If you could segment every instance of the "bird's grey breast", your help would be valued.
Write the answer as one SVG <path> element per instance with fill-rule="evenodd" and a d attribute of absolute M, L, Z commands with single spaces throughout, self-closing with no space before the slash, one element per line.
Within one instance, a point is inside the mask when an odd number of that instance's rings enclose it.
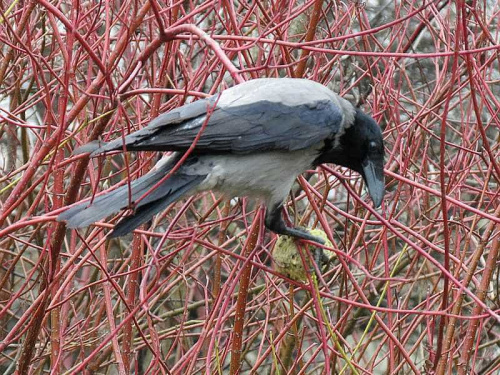
<path fill-rule="evenodd" d="M 297 176 L 312 167 L 312 162 L 320 151 L 316 147 L 292 152 L 265 152 L 246 155 L 204 155 L 199 157 L 199 161 L 190 167 L 189 173 L 208 175 L 200 185 L 199 190 L 216 190 L 229 197 L 241 197 L 246 196 L 263 199 L 268 203 L 280 202 L 286 197 Z"/>

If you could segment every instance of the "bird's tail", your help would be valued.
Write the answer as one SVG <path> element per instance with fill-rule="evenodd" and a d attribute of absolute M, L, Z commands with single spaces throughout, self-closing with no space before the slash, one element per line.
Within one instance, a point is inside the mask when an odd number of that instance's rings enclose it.
<path fill-rule="evenodd" d="M 162 160 L 147 174 L 133 181 L 130 185 L 131 201 L 129 197 L 129 185 L 127 184 L 94 199 L 93 203 L 85 202 L 81 203 L 69 209 L 58 216 L 57 220 L 66 222 L 68 228 L 81 228 L 103 219 L 128 207 L 130 202 L 134 203 L 152 188 L 174 167 L 178 159 L 173 157 L 166 161 Z M 195 188 L 206 176 L 202 175 L 190 175 L 182 173 L 182 167 L 149 193 L 135 205 L 135 211 L 131 215 L 126 217 L 117 224 L 110 236 L 115 237 L 125 235 L 151 218 L 157 213 Z"/>

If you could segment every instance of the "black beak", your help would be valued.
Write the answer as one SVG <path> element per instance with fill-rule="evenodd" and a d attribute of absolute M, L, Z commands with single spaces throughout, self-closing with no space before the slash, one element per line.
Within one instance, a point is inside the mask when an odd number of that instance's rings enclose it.
<path fill-rule="evenodd" d="M 367 158 L 362 163 L 362 175 L 367 185 L 368 190 L 375 207 L 379 207 L 381 204 L 385 193 L 383 167 L 383 163 L 377 163 Z"/>

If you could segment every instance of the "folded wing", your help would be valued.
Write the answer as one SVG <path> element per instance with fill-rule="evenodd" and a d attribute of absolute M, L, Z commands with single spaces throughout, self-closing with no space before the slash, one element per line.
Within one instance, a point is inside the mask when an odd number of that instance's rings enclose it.
<path fill-rule="evenodd" d="M 196 153 L 224 153 L 245 154 L 272 150 L 293 151 L 307 148 L 335 135 L 341 128 L 344 117 L 341 99 L 321 85 L 310 81 L 281 79 L 263 79 L 250 81 L 227 90 L 218 95 L 191 103 L 159 116 L 146 127 L 125 137 L 125 148 L 130 151 L 184 151 L 190 147 L 199 133 L 201 134 L 196 144 Z M 119 138 L 108 143 L 98 143 L 83 146 L 81 150 L 95 155 L 110 151 L 123 149 L 123 140 Z"/>

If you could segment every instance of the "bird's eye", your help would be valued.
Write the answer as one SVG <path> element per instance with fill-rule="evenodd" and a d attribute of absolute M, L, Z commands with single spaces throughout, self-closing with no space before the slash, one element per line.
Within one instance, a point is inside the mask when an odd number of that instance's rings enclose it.
<path fill-rule="evenodd" d="M 377 148 L 377 143 L 375 142 L 370 142 L 369 145 L 369 151 L 376 151 L 378 147 Z"/>

